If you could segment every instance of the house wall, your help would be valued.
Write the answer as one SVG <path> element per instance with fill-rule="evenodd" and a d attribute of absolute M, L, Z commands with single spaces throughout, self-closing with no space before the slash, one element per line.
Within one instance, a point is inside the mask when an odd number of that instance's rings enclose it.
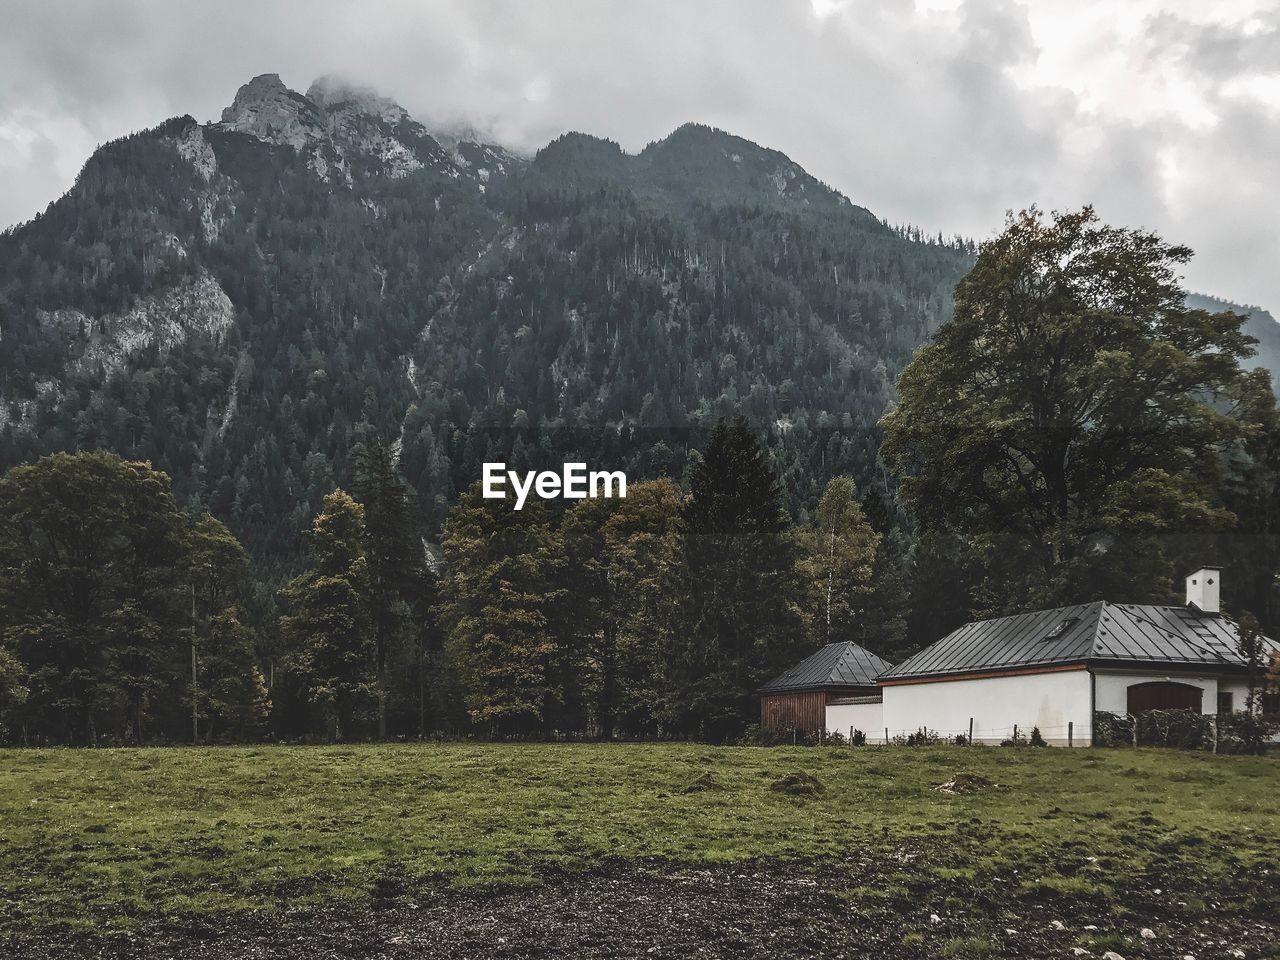
<path fill-rule="evenodd" d="M 1233 696 L 1233 707 L 1235 711 L 1243 711 L 1248 703 L 1249 688 L 1247 680 L 1235 678 L 1218 680 L 1218 693 L 1231 692 Z"/>
<path fill-rule="evenodd" d="M 1128 687 L 1135 684 L 1166 680 L 1198 687 L 1203 691 L 1201 702 L 1201 713 L 1212 714 L 1217 712 L 1218 679 L 1214 677 L 1174 675 L 1152 672 L 1126 672 L 1095 669 L 1096 710 L 1121 715 L 1128 713 Z M 1236 709 L 1243 708 L 1243 700 L 1238 694 L 1236 698 Z"/>
<path fill-rule="evenodd" d="M 763 694 L 760 698 L 760 726 L 765 729 L 784 731 L 800 730 L 815 732 L 824 729 L 826 702 L 829 695 L 824 691 L 803 691 L 773 694 Z"/>
<path fill-rule="evenodd" d="M 851 737 L 851 730 L 859 730 L 866 734 L 869 743 L 883 741 L 883 704 L 878 702 L 853 704 L 829 703 L 826 707 L 826 728 L 829 733 L 839 733 L 846 737 Z"/>
<path fill-rule="evenodd" d="M 1048 743 L 1067 745 L 1069 724 L 1074 724 L 1072 743 L 1079 746 L 1089 745 L 1092 722 L 1090 675 L 1083 668 L 1062 671 L 883 685 L 883 727 L 889 727 L 889 736 L 906 735 L 924 726 L 948 738 L 967 732 L 972 717 L 974 742 L 997 744 L 1011 735 L 1015 724 L 1026 735 L 1037 725 Z"/>

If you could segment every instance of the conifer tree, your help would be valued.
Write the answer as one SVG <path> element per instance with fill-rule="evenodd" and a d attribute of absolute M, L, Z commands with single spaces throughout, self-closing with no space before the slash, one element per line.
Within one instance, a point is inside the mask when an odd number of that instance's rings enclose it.
<path fill-rule="evenodd" d="M 797 543 L 782 505 L 780 486 L 757 439 L 742 417 L 717 423 L 702 459 L 693 470 L 690 497 L 682 511 L 680 588 L 682 621 L 670 640 L 665 710 L 674 730 L 718 741 L 741 731 L 755 711 L 753 691 L 802 651 L 805 626 L 801 585 L 797 570 Z"/>
<path fill-rule="evenodd" d="M 203 737 L 257 738 L 267 723 L 270 704 L 258 659 L 256 638 L 245 622 L 240 601 L 250 573 L 249 554 L 223 523 L 207 513 L 195 520 L 190 536 L 193 580 L 196 589 L 198 705 Z"/>
<path fill-rule="evenodd" d="M 311 700 L 326 710 L 332 737 L 339 740 L 350 734 L 376 700 L 376 669 L 373 627 L 368 603 L 369 589 L 368 567 L 362 544 L 364 535 L 363 510 L 345 491 L 339 489 L 325 496 L 323 510 L 314 521 L 310 535 L 312 568 L 289 583 L 281 593 L 292 612 L 281 619 L 281 631 L 293 650 L 291 669 L 302 678 Z"/>
<path fill-rule="evenodd" d="M 672 624 L 669 584 L 673 581 L 682 494 L 673 482 L 666 479 L 632 484 L 625 499 L 585 499 L 566 514 L 561 528 L 569 569 L 572 603 L 569 613 L 574 627 L 586 637 L 585 650 L 591 684 L 594 722 L 601 737 L 611 738 L 617 729 L 629 736 L 655 732 L 662 635 Z"/>
<path fill-rule="evenodd" d="M 550 669 L 557 652 L 553 612 L 565 598 L 563 551 L 541 501 L 530 500 L 521 511 L 513 510 L 510 500 L 484 500 L 478 483 L 466 491 L 450 513 L 442 535 L 445 563 L 440 613 L 446 629 L 451 658 L 461 676 L 469 718 L 480 728 L 498 735 L 524 735 L 546 731 L 546 721 L 557 697 Z"/>
<path fill-rule="evenodd" d="M 387 736 L 388 663 L 405 659 L 411 643 L 413 604 L 425 587 L 424 551 L 412 492 L 398 471 L 391 449 L 382 443 L 368 442 L 357 451 L 355 495 L 364 510 L 364 532 L 362 541 L 368 566 L 369 604 L 374 631 L 379 738 Z M 421 669 L 421 658 L 417 657 L 417 668 Z"/>

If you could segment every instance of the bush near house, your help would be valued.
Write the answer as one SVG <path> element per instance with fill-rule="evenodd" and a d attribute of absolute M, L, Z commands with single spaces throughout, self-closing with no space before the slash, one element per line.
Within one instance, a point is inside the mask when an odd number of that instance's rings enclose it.
<path fill-rule="evenodd" d="M 1145 711 L 1136 715 L 1122 715 L 1104 712 L 1095 713 L 1094 744 L 1101 747 L 1117 747 L 1134 746 L 1136 724 L 1136 745 L 1191 750 L 1205 750 L 1225 754 L 1257 754 L 1265 752 L 1267 739 L 1276 733 L 1280 726 L 1277 718 L 1239 713 L 1214 715 L 1202 714 L 1194 710 L 1177 709 Z"/>

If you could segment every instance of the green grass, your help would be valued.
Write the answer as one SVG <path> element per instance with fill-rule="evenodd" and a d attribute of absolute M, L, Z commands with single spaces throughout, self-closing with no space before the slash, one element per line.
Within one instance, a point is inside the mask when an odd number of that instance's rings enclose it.
<path fill-rule="evenodd" d="M 886 855 L 882 878 L 853 877 L 842 895 L 865 902 L 912 892 L 923 879 L 975 889 L 995 877 L 1016 877 L 1008 896 L 1086 897 L 1112 904 L 1115 889 L 1156 875 L 1213 885 L 1276 871 L 1280 858 L 1280 762 L 1273 758 L 1218 757 L 1163 751 L 1005 750 L 990 748 L 716 748 L 698 745 L 445 745 L 0 751 L 0 928 L 48 922 L 121 928 L 146 915 L 215 912 L 390 895 L 409 887 L 476 888 L 539 883 L 549 869 L 583 870 L 615 857 L 717 863 L 759 858 L 817 859 L 857 850 Z M 975 772 L 1001 785 L 969 796 L 947 796 L 931 789 L 960 771 Z M 803 799 L 769 789 L 777 778 L 799 770 L 815 774 L 826 790 Z M 709 770 L 718 789 L 681 792 Z M 901 851 L 919 852 L 905 867 Z"/>

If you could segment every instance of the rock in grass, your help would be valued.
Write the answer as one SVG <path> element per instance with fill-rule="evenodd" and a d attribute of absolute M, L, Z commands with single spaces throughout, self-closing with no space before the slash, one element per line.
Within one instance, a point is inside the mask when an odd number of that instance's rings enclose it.
<path fill-rule="evenodd" d="M 1124 957 L 1113 951 L 1108 951 L 1103 956 L 1103 960 L 1125 960 Z"/>
<path fill-rule="evenodd" d="M 1140 932 L 1140 937 L 1145 940 L 1151 940 L 1156 939 L 1156 934 L 1151 928 L 1142 928 Z"/>
<path fill-rule="evenodd" d="M 771 786 L 771 790 L 793 796 L 810 796 L 823 793 L 826 787 L 813 775 L 803 772 L 796 772 L 787 774 L 775 780 Z"/>
<path fill-rule="evenodd" d="M 963 794 L 972 793 L 993 786 L 992 782 L 984 777 L 969 773 L 956 773 L 951 779 L 935 787 L 937 791 L 949 794 Z"/>

